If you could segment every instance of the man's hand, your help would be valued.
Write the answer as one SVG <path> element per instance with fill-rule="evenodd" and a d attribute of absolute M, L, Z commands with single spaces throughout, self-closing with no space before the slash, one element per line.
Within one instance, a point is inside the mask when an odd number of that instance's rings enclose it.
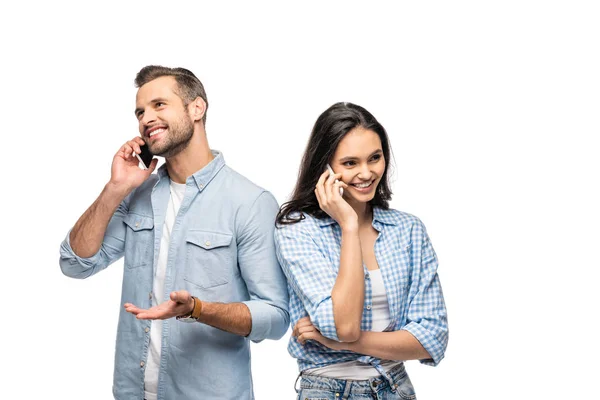
<path fill-rule="evenodd" d="M 153 159 L 149 168 L 146 170 L 139 168 L 139 161 L 134 154 L 141 154 L 140 146 L 144 145 L 144 140 L 138 136 L 125 143 L 114 156 L 111 169 L 111 177 L 109 186 L 119 189 L 127 193 L 139 186 L 147 179 L 154 170 L 158 162 L 158 159 Z"/>
<path fill-rule="evenodd" d="M 124 306 L 126 311 L 136 316 L 137 319 L 144 320 L 154 320 L 158 319 L 162 320 L 191 313 L 194 307 L 194 301 L 189 292 L 185 290 L 170 293 L 170 299 L 157 306 L 155 306 L 147 310 L 138 308 L 138 307 L 130 303 L 126 303 Z"/>
<path fill-rule="evenodd" d="M 330 339 L 323 336 L 320 332 L 312 323 L 309 316 L 299 319 L 293 329 L 292 336 L 297 337 L 298 342 L 303 345 L 305 344 L 307 340 L 312 340 L 316 341 L 320 343 L 326 347 L 336 350 L 342 350 L 343 343 L 338 342 Z"/>

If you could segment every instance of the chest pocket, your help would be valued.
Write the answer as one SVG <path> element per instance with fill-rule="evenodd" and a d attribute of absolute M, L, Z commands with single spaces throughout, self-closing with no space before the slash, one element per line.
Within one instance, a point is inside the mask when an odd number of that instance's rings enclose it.
<path fill-rule="evenodd" d="M 152 264 L 153 258 L 154 226 L 153 218 L 143 216 L 136 214 L 128 214 L 123 221 L 128 228 L 126 233 L 125 254 L 124 264 L 128 268 L 135 268 L 144 265 Z"/>
<path fill-rule="evenodd" d="M 234 261 L 233 252 L 231 245 L 233 235 L 229 234 L 209 231 L 191 230 L 187 234 L 186 239 L 187 253 L 184 279 L 189 282 L 201 288 L 209 288 L 225 284 L 231 280 L 234 269 L 232 265 Z"/>

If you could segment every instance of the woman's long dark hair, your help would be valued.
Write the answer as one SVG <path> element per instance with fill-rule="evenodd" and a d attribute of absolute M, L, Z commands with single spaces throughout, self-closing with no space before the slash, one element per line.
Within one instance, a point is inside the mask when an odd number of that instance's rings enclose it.
<path fill-rule="evenodd" d="M 297 183 L 290 200 L 282 205 L 276 219 L 276 224 L 292 224 L 304 219 L 304 212 L 317 218 L 323 218 L 327 215 L 319 206 L 314 190 L 320 176 L 326 169 L 336 150 L 338 145 L 348 132 L 359 126 L 365 129 L 374 131 L 380 138 L 386 165 L 385 170 L 377 188 L 374 198 L 368 203 L 388 210 L 392 193 L 389 184 L 390 148 L 388 136 L 385 130 L 372 114 L 362 107 L 351 103 L 340 102 L 333 105 L 320 115 L 313 128 L 302 160 Z"/>

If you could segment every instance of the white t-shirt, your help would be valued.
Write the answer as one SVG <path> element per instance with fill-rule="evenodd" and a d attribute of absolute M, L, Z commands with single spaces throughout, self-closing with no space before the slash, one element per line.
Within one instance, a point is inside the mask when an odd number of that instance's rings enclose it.
<path fill-rule="evenodd" d="M 153 283 L 153 291 L 152 306 L 158 305 L 167 300 L 163 298 L 165 276 L 166 272 L 170 238 L 173 225 L 185 194 L 186 184 L 181 184 L 170 181 L 170 190 L 171 194 L 167 208 L 162 233 L 158 261 Z M 147 362 L 145 372 L 145 399 L 150 400 L 157 400 L 157 394 L 162 336 L 162 320 L 152 320 L 151 325 L 149 349 Z"/>
<path fill-rule="evenodd" d="M 372 326 L 371 331 L 382 332 L 390 323 L 389 305 L 382 276 L 379 268 L 375 270 L 369 270 L 369 274 L 372 290 Z M 381 375 L 373 366 L 356 361 L 347 362 L 329 365 L 324 367 L 310 369 L 305 372 L 310 374 L 339 379 L 365 380 Z M 388 371 L 397 365 L 401 363 L 401 361 L 382 360 L 381 365 L 385 371 Z"/>

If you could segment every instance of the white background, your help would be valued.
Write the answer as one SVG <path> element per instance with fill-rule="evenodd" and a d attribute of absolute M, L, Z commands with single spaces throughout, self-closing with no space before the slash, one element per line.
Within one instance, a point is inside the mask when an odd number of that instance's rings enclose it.
<path fill-rule="evenodd" d="M 389 2 L 200 2 L 26 2 L 3 6 L 0 15 L 1 64 L 0 69 L 2 251 L 0 289 L 3 297 L 1 398 L 111 399 L 114 345 L 122 275 L 122 261 L 84 282 L 63 277 L 58 266 L 58 247 L 70 227 L 99 193 L 109 177 L 111 158 L 121 144 L 136 134 L 133 78 L 147 63 L 187 67 L 205 83 L 209 101 L 207 129 L 211 146 L 224 152 L 228 164 L 284 201 L 293 187 L 304 146 L 316 117 L 335 101 L 350 101 L 368 108 L 388 130 L 395 156 L 394 207 L 418 215 L 426 225 L 440 260 L 439 272 L 448 308 L 451 333 L 445 360 L 436 369 L 410 361 L 406 364 L 420 399 L 599 398 L 598 379 L 599 234 L 598 155 L 600 88 L 600 9 L 595 1 L 523 1 Z M 256 399 L 293 399 L 297 366 L 286 350 L 288 334 L 281 340 L 252 346 Z"/>

